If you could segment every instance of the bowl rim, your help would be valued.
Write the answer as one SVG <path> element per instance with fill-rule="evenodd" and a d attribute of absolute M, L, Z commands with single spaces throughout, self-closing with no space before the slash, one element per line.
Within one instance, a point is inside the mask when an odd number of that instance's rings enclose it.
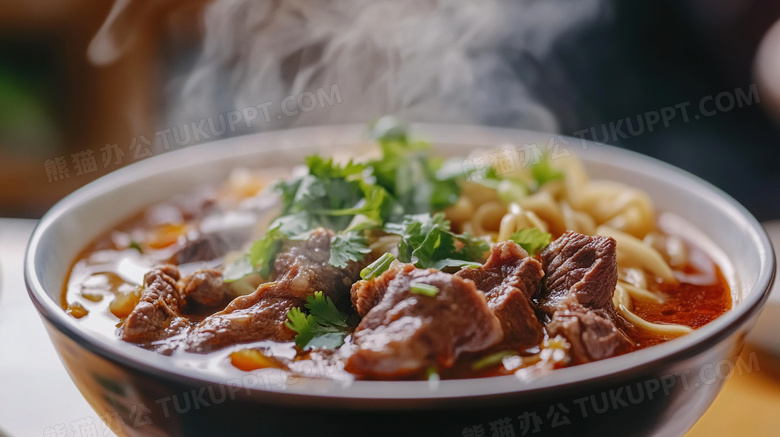
<path fill-rule="evenodd" d="M 434 143 L 471 145 L 476 149 L 505 142 L 549 138 L 572 142 L 582 141 L 582 147 L 588 150 L 588 157 L 599 155 L 645 162 L 631 171 L 656 179 L 662 177 L 706 199 L 744 229 L 756 245 L 761 263 L 758 275 L 749 293 L 729 311 L 712 322 L 685 336 L 645 349 L 593 363 L 560 369 L 540 377 L 522 381 L 512 375 L 472 379 L 444 380 L 432 385 L 426 381 L 356 381 L 349 383 L 318 380 L 315 390 L 309 384 L 279 385 L 248 388 L 246 392 L 261 396 L 272 395 L 279 401 L 301 402 L 326 400 L 326 406 L 335 407 L 339 401 L 372 400 L 374 406 L 388 405 L 411 408 L 423 401 L 441 401 L 520 393 L 528 394 L 551 389 L 568 389 L 595 382 L 649 372 L 663 364 L 692 356 L 726 338 L 759 311 L 768 297 L 775 275 L 775 258 L 770 239 L 761 225 L 741 204 L 713 185 L 672 165 L 638 153 L 582 139 L 524 130 L 468 125 L 412 124 L 411 129 L 418 138 L 435 138 Z M 55 224 L 73 210 L 96 196 L 139 179 L 139 175 L 157 174 L 173 167 L 197 166 L 214 159 L 228 159 L 248 154 L 270 154 L 293 146 L 301 149 L 360 144 L 365 129 L 364 125 L 332 125 L 282 130 L 239 136 L 176 150 L 131 164 L 95 180 L 60 200 L 39 221 L 28 244 L 24 262 L 24 276 L 29 295 L 42 318 L 79 345 L 107 360 L 127 366 L 146 374 L 188 385 L 224 385 L 236 378 L 226 379 L 214 372 L 193 368 L 178 367 L 172 370 L 167 357 L 121 342 L 101 338 L 79 328 L 77 320 L 71 317 L 46 293 L 41 280 L 42 273 L 36 265 L 39 245 Z M 259 150 L 252 146 L 260 142 L 272 144 Z M 607 163 L 603 158 L 596 162 Z"/>

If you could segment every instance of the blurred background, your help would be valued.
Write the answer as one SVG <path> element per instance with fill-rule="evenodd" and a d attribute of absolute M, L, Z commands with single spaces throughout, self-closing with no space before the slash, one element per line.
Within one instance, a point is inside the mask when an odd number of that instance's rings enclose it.
<path fill-rule="evenodd" d="M 147 1 L 31 0 L 0 3 L 0 216 L 37 218 L 62 196 L 97 177 L 157 152 L 253 131 L 327 122 L 361 122 L 385 112 L 396 112 L 411 120 L 467 122 L 548 130 L 614 144 L 658 157 L 703 177 L 733 195 L 761 220 L 780 218 L 780 131 L 777 126 L 778 88 L 772 83 L 780 68 L 772 59 L 780 49 L 780 37 L 772 38 L 771 26 L 780 18 L 780 3 L 753 0 L 553 1 L 542 7 L 530 2 L 503 2 L 490 13 L 426 1 L 420 11 L 375 1 L 375 15 L 362 4 L 351 28 L 337 17 L 355 12 L 349 1 L 303 2 L 250 2 L 238 0 L 151 0 Z M 267 101 L 277 106 L 284 95 L 336 82 L 345 105 L 285 119 L 199 138 L 187 123 Z M 389 12 L 408 27 L 419 28 L 420 41 L 382 42 L 397 36 L 394 29 L 372 27 L 378 16 L 387 17 Z M 338 70 L 320 65 L 312 70 L 322 79 L 302 79 L 308 64 L 331 60 L 343 66 Z M 372 87 L 390 87 L 400 99 L 370 93 Z M 375 58 L 384 52 L 400 51 L 397 63 Z M 451 79 L 458 86 L 430 82 L 436 75 Z M 446 45 L 450 57 L 436 56 L 433 51 Z M 453 72 L 466 69 L 468 77 Z"/>
<path fill-rule="evenodd" d="M 0 218 L 39 218 L 55 201 L 100 176 L 156 154 L 251 132 L 330 123 L 364 123 L 384 114 L 395 114 L 409 121 L 481 124 L 546 131 L 608 143 L 650 155 L 692 172 L 728 192 L 763 222 L 780 219 L 780 16 L 780 3 L 761 0 L 482 0 L 180 0 L 27 0 L 0 2 Z M 768 371 L 734 379 L 690 435 L 717 435 L 734 428 L 747 435 L 776 435 L 780 386 Z M 81 401 L 63 374 L 60 389 L 43 379 L 47 387 Z M 780 369 L 779 359 L 761 358 L 762 370 Z M 8 252 L 14 261 L 25 243 L 21 238 Z M 7 297 L 29 306 L 26 296 L 19 293 Z M 6 235 L 19 234 L 6 219 Z M 775 235 L 780 235 L 780 222 L 775 222 Z"/>

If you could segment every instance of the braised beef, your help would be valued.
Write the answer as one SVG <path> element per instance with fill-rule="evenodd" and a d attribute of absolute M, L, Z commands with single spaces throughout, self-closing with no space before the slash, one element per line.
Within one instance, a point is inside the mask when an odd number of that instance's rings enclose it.
<path fill-rule="evenodd" d="M 371 309 L 378 305 L 384 296 L 390 281 L 392 281 L 400 270 L 400 265 L 395 263 L 384 273 L 371 280 L 364 280 L 354 283 L 350 292 L 352 305 L 354 309 L 361 318 L 365 317 Z M 407 270 L 411 267 L 405 267 Z"/>
<path fill-rule="evenodd" d="M 345 269 L 334 267 L 329 264 L 330 254 L 330 242 L 334 235 L 332 231 L 319 228 L 314 231 L 306 242 L 294 245 L 277 256 L 272 273 L 272 280 L 277 281 L 285 280 L 285 288 L 279 290 L 282 294 L 304 299 L 315 291 L 321 291 L 336 302 L 344 300 L 352 284 L 359 279 L 360 270 L 366 264 L 362 263 L 350 262 Z"/>
<path fill-rule="evenodd" d="M 346 295 L 351 284 L 359 277 L 360 265 L 354 263 L 343 269 L 336 268 L 328 264 L 330 253 L 330 242 L 334 232 L 319 229 L 314 231 L 308 240 L 290 248 L 276 257 L 272 274 L 274 282 L 263 284 L 252 294 L 235 299 L 225 309 L 206 318 L 196 326 L 186 340 L 186 349 L 193 352 L 203 353 L 237 343 L 266 340 L 291 341 L 296 334 L 284 325 L 288 312 L 295 307 L 302 307 L 307 297 L 317 291 L 321 291 L 335 302 L 347 302 Z"/>
<path fill-rule="evenodd" d="M 181 280 L 181 292 L 185 299 L 188 307 L 192 307 L 207 308 L 221 306 L 223 307 L 235 296 L 229 285 L 223 282 L 222 274 L 219 270 L 211 269 L 206 269 L 197 271 L 191 275 Z"/>
<path fill-rule="evenodd" d="M 628 344 L 628 340 L 617 324 L 614 311 L 587 309 L 576 303 L 566 309 L 557 311 L 553 315 L 552 319 L 547 325 L 548 332 L 551 336 L 560 335 L 564 336 L 571 345 L 571 354 L 575 363 L 583 363 L 607 358 L 614 355 Z"/>
<path fill-rule="evenodd" d="M 353 335 L 354 351 L 347 361 L 345 368 L 349 372 L 366 377 L 397 377 L 415 374 L 432 367 L 450 368 L 461 353 L 483 350 L 499 342 L 503 336 L 499 320 L 488 308 L 484 294 L 478 291 L 473 282 L 445 273 L 434 270 L 417 269 L 413 265 L 397 263 L 377 278 L 355 284 L 352 289 L 353 299 L 358 302 L 359 312 L 366 312 Z M 439 291 L 433 296 L 417 294 L 411 290 L 412 283 L 428 284 L 436 287 Z"/>
<path fill-rule="evenodd" d="M 551 336 L 562 335 L 570 342 L 573 361 L 581 363 L 602 359 L 614 355 L 629 342 L 617 324 L 618 320 L 612 300 L 617 281 L 616 241 L 610 237 L 590 236 L 568 231 L 549 245 L 541 254 L 543 268 L 545 273 L 544 286 L 538 296 L 540 308 L 552 318 L 546 327 Z"/>
<path fill-rule="evenodd" d="M 164 265 L 154 269 L 144 276 L 144 287 L 139 302 L 121 326 L 121 335 L 123 340 L 134 343 L 147 344 L 167 338 L 180 333 L 188 328 L 189 324 L 188 320 L 180 315 L 179 311 L 184 307 L 185 302 L 179 290 L 177 282 L 181 277 L 176 266 Z"/>
<path fill-rule="evenodd" d="M 292 297 L 279 297 L 285 286 L 279 283 L 274 282 L 261 285 L 254 293 L 234 299 L 225 309 L 206 318 L 194 327 L 185 340 L 185 349 L 191 352 L 204 353 L 234 344 L 263 340 L 290 341 L 294 339 L 295 333 L 285 326 L 284 322 L 287 318 L 287 314 L 292 308 L 302 307 L 305 301 Z"/>
<path fill-rule="evenodd" d="M 492 247 L 489 258 L 483 266 L 478 268 L 464 268 L 455 275 L 473 281 L 479 290 L 486 295 L 489 307 L 500 320 L 506 344 L 520 351 L 537 345 L 543 340 L 543 329 L 536 316 L 531 299 L 540 286 L 543 275 L 542 266 L 538 261 L 528 255 L 526 251 L 513 241 L 504 241 Z"/>
<path fill-rule="evenodd" d="M 141 300 L 121 327 L 123 339 L 166 354 L 179 346 L 190 352 L 205 353 L 235 344 L 265 340 L 288 342 L 294 339 L 295 333 L 285 326 L 288 312 L 303 305 L 310 294 L 320 290 L 343 308 L 352 306 L 362 319 L 352 335 L 352 350 L 344 368 L 351 373 L 367 378 L 410 377 L 431 368 L 443 369 L 451 367 L 461 353 L 482 351 L 497 345 L 523 350 L 539 344 L 545 335 L 536 313 L 546 314 L 548 335 L 565 337 L 571 345 L 571 356 L 576 363 L 598 360 L 618 353 L 628 343 L 619 326 L 612 299 L 617 277 L 615 241 L 610 238 L 587 236 L 568 232 L 551 244 L 541 255 L 542 263 L 531 257 L 516 243 L 507 240 L 494 246 L 486 263 L 481 267 L 464 269 L 454 275 L 395 262 L 386 272 L 371 280 L 355 282 L 364 263 L 352 263 L 344 270 L 328 265 L 333 232 L 318 228 L 307 241 L 290 244 L 276 257 L 269 281 L 249 295 L 235 298 L 218 270 L 201 270 L 183 279 L 176 267 L 167 265 L 156 268 L 146 275 Z M 412 283 L 433 285 L 438 291 L 432 296 L 412 291 Z M 205 308 L 221 308 L 225 308 L 196 323 L 193 311 Z"/>
<path fill-rule="evenodd" d="M 618 276 L 617 269 L 616 243 L 614 239 L 607 237 L 585 235 L 569 231 L 551 243 L 541 254 L 545 277 L 545 295 L 540 305 L 546 312 L 551 313 L 573 302 L 577 302 L 587 308 L 603 308 L 611 306 L 612 299 Z"/>
<path fill-rule="evenodd" d="M 188 239 L 180 249 L 171 257 L 170 262 L 174 263 L 178 265 L 187 263 L 217 260 L 225 255 L 228 251 L 239 249 L 244 242 L 245 235 L 221 232 L 219 233 L 211 233 L 201 234 L 193 239 Z"/>

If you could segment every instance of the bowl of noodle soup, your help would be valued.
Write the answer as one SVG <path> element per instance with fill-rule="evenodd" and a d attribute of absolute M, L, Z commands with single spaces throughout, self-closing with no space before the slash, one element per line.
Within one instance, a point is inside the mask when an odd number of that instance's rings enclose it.
<path fill-rule="evenodd" d="M 433 143 L 433 154 L 461 158 L 472 176 L 457 203 L 443 211 L 455 229 L 501 242 L 520 229 L 533 227 L 558 236 L 569 229 L 585 235 L 612 237 L 617 243 L 617 262 L 620 272 L 612 303 L 621 317 L 656 339 L 633 351 L 596 362 L 558 368 L 550 372 L 524 372 L 480 378 L 380 381 L 319 378 L 315 367 L 311 378 L 282 376 L 273 372 L 219 373 L 207 364 L 179 365 L 167 357 L 106 336 L 62 311 L 62 289 L 76 256 L 101 234 L 144 208 L 202 184 L 223 181 L 238 167 L 258 169 L 283 177 L 309 153 L 356 158 L 372 151 L 363 126 L 316 127 L 239 137 L 168 153 L 132 165 L 89 184 L 57 204 L 41 221 L 30 242 L 25 263 L 26 285 L 61 359 L 85 398 L 101 417 L 119 417 L 114 431 L 126 435 L 177 435 L 251 432 L 266 435 L 472 435 L 510 428 L 518 435 L 610 432 L 622 435 L 682 435 L 705 412 L 730 374 L 756 365 L 737 359 L 744 336 L 755 321 L 774 278 L 775 263 L 770 242 L 760 225 L 743 207 L 715 187 L 672 166 L 632 152 L 577 139 L 525 131 L 474 126 L 413 125 L 413 135 Z M 684 323 L 659 323 L 648 315 L 646 302 L 657 300 L 658 283 L 705 283 L 715 276 L 725 284 L 729 299 L 723 311 L 692 328 Z M 501 193 L 513 190 L 510 182 L 488 191 L 476 178 L 489 162 L 502 170 L 504 179 L 528 180 L 530 170 L 522 164 L 535 145 L 550 154 L 551 165 L 566 176 L 506 203 Z M 686 271 L 685 265 L 705 266 Z"/>

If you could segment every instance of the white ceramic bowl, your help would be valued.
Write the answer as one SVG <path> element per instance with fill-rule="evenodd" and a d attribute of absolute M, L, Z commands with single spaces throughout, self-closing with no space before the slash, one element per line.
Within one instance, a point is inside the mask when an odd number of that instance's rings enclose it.
<path fill-rule="evenodd" d="M 25 277 L 30 294 L 66 367 L 88 401 L 101 414 L 117 412 L 125 422 L 125 432 L 130 435 L 168 435 L 251 432 L 272 435 L 351 435 L 464 435 L 482 426 L 489 435 L 491 422 L 508 417 L 519 436 L 522 417 L 535 413 L 542 421 L 538 432 L 570 434 L 574 432 L 646 435 L 680 435 L 696 422 L 716 396 L 726 376 L 720 374 L 733 360 L 766 298 L 774 276 L 775 263 L 771 245 L 763 229 L 743 207 L 715 187 L 672 166 L 632 152 L 570 138 L 557 138 L 581 157 L 592 177 L 622 181 L 647 191 L 659 211 L 672 211 L 693 223 L 716 244 L 712 252 L 727 254 L 722 266 L 728 274 L 735 297 L 733 310 L 689 335 L 653 347 L 603 361 L 559 370 L 526 382 L 512 376 L 442 381 L 435 386 L 420 381 L 394 382 L 360 381 L 347 385 L 323 380 L 298 380 L 294 385 L 260 376 L 223 379 L 201 369 L 175 368 L 167 358 L 128 344 L 91 335 L 59 307 L 59 295 L 72 260 L 90 241 L 147 205 L 189 190 L 197 184 L 223 179 L 235 167 L 285 167 L 301 163 L 305 155 L 317 151 L 345 151 L 364 141 L 364 126 L 328 126 L 267 133 L 219 141 L 154 157 L 107 175 L 65 198 L 43 217 L 30 242 L 25 263 Z M 552 136 L 533 132 L 470 126 L 414 125 L 413 136 L 434 142 L 437 153 L 463 157 L 476 148 L 507 144 L 518 147 L 530 142 L 545 147 Z M 173 411 L 172 402 L 204 387 L 219 391 L 228 388 L 229 399 L 204 405 L 190 403 L 186 411 Z M 131 405 L 144 405 L 151 423 L 140 424 L 132 414 Z M 627 400 L 624 393 L 636 385 L 642 396 Z M 604 395 L 609 406 L 602 412 L 598 407 Z"/>

